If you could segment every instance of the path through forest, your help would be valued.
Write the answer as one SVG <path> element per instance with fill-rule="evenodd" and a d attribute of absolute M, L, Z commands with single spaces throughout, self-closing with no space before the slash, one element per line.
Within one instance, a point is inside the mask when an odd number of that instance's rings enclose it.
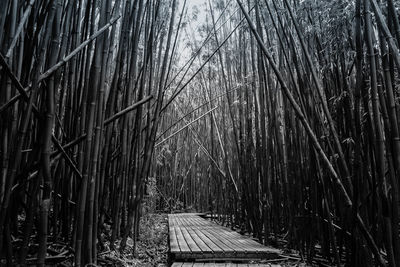
<path fill-rule="evenodd" d="M 262 245 L 248 237 L 245 237 L 236 232 L 200 217 L 201 214 L 184 213 L 172 214 L 168 215 L 169 227 L 169 239 L 171 258 L 174 262 L 184 261 L 194 262 L 198 261 L 221 262 L 251 261 L 263 259 L 279 259 L 280 250 L 270 248 Z"/>
<path fill-rule="evenodd" d="M 96 266 L 104 264 L 105 256 L 128 257 L 131 264 L 141 255 L 162 254 L 166 219 L 154 220 L 159 237 L 144 241 L 149 214 L 168 214 L 197 212 L 215 214 L 214 221 L 252 236 L 265 246 L 278 246 L 311 265 L 317 260 L 331 266 L 400 266 L 400 0 L 14 0 L 0 0 L 0 265 L 15 266 L 38 265 Z M 205 249 L 206 242 L 185 243 L 189 249 Z M 227 244 L 216 236 L 217 247 L 239 248 L 239 244 Z M 194 234 L 184 225 L 180 237 Z M 211 240 L 211 232 L 199 232 Z"/>

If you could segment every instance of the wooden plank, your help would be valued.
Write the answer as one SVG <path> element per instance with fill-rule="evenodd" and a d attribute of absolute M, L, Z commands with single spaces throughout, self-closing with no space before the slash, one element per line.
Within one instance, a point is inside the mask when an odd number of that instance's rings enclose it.
<path fill-rule="evenodd" d="M 223 236 L 222 236 L 220 231 L 213 231 L 213 229 L 209 228 L 204 230 L 203 232 L 208 236 L 210 236 L 214 238 L 219 242 L 223 244 L 231 250 L 236 251 L 242 251 L 244 250 L 240 247 L 235 245 L 226 238 Z"/>
<path fill-rule="evenodd" d="M 176 235 L 175 230 L 175 228 L 170 228 L 170 234 L 169 236 L 170 240 L 169 239 L 170 247 L 170 251 L 174 253 L 180 251 L 179 245 L 178 244 Z"/>
<path fill-rule="evenodd" d="M 213 234 L 222 241 L 229 246 L 233 248 L 237 251 L 240 251 L 245 250 L 246 246 L 244 246 L 244 244 L 236 242 L 239 237 L 235 236 L 228 236 L 225 229 L 213 228 L 209 228 L 205 230 L 212 234 Z"/>
<path fill-rule="evenodd" d="M 196 234 L 202 242 L 203 242 L 209 247 L 212 252 L 223 252 L 223 249 L 216 244 L 210 239 L 205 235 L 203 233 L 200 229 L 195 229 L 192 231 L 196 233 Z"/>
<path fill-rule="evenodd" d="M 181 231 L 181 228 L 177 227 L 178 228 L 175 228 L 176 235 L 178 244 L 181 252 L 191 252 L 191 250 L 186 242 L 186 241 Z"/>
<path fill-rule="evenodd" d="M 192 240 L 194 241 L 201 251 L 206 252 L 212 252 L 212 249 L 205 243 L 204 242 L 197 234 L 197 233 L 189 228 L 190 229 L 185 228 L 183 231 L 187 233 L 187 234 L 191 236 Z"/>
<path fill-rule="evenodd" d="M 233 238 L 228 238 L 224 235 L 223 231 L 218 231 L 214 229 L 213 230 L 212 228 L 204 230 L 215 236 L 224 243 L 236 251 L 247 251 L 246 248 L 246 246 L 243 246 L 235 242 L 237 240 Z"/>
<path fill-rule="evenodd" d="M 185 229 L 198 245 L 201 249 L 204 252 L 209 253 L 213 253 L 214 250 L 222 252 L 222 250 L 217 246 L 216 246 L 207 238 L 198 231 L 194 231 L 194 228 L 198 228 L 199 227 L 195 227 L 194 218 L 197 218 L 197 216 L 193 216 L 187 215 L 189 216 L 182 216 L 182 217 L 178 219 L 181 221 L 181 225 L 184 225 L 186 228 Z"/>
<path fill-rule="evenodd" d="M 244 237 L 239 234 L 230 234 L 226 232 L 221 232 L 222 237 L 223 236 L 228 240 L 232 240 L 232 242 L 235 242 L 238 246 L 242 247 L 243 250 L 248 251 L 258 252 L 262 252 L 266 251 L 264 246 L 256 242 L 249 242 L 249 239 Z"/>
<path fill-rule="evenodd" d="M 220 256 L 219 254 L 218 257 L 231 257 L 235 254 L 235 250 L 228 246 L 220 240 L 213 235 L 204 230 L 202 231 L 200 230 L 203 235 L 204 235 L 215 244 L 223 250 L 223 252 Z M 214 253 L 216 253 L 215 250 Z"/>
<path fill-rule="evenodd" d="M 267 253 L 280 253 L 280 250 L 267 247 L 251 239 L 229 229 L 225 230 L 227 231 L 221 231 L 220 234 L 224 236 L 229 240 L 231 240 L 244 248 L 249 251 Z"/>
<path fill-rule="evenodd" d="M 191 235 L 188 232 L 186 228 L 181 228 L 179 229 L 183 235 L 184 238 L 189 247 L 192 252 L 200 252 L 202 251 L 193 239 Z"/>
<path fill-rule="evenodd" d="M 195 241 L 189 233 L 186 227 L 187 226 L 184 219 L 185 216 L 181 216 L 176 218 L 180 226 L 180 229 L 179 229 L 186 241 L 190 249 L 193 253 L 197 253 L 203 251 L 199 247 Z"/>

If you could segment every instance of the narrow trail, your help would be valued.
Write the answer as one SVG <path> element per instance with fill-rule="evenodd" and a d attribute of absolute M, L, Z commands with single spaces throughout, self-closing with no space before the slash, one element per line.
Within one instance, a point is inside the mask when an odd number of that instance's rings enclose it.
<path fill-rule="evenodd" d="M 265 246 L 228 228 L 209 221 L 201 217 L 200 214 L 186 213 L 179 214 L 171 214 L 168 216 L 169 226 L 169 240 L 171 257 L 172 261 L 190 261 L 194 262 L 199 261 L 219 261 L 217 262 L 247 261 L 265 259 L 279 259 L 280 250 Z M 178 262 L 172 266 L 179 265 Z"/>

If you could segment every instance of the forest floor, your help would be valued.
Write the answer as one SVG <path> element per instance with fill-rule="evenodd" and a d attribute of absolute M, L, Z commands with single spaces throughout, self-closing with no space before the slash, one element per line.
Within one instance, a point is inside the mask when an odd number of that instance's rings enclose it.
<path fill-rule="evenodd" d="M 166 213 L 147 213 L 141 218 L 140 225 L 140 232 L 137 244 L 136 245 L 136 251 L 132 254 L 134 245 L 133 240 L 134 239 L 128 238 L 126 247 L 122 253 L 120 252 L 119 247 L 120 239 L 115 242 L 116 250 L 110 250 L 107 245 L 106 251 L 99 252 L 97 265 L 91 265 L 94 266 L 127 267 L 164 267 L 168 266 L 168 217 Z M 299 259 L 289 257 L 285 259 L 284 255 L 282 260 L 264 261 L 255 261 L 249 263 L 268 263 L 272 266 L 287 267 L 291 267 L 296 266 L 300 267 L 313 266 L 321 266 L 319 265 L 310 265 L 305 263 Z M 73 258 L 69 257 L 67 261 L 63 262 L 62 266 L 72 266 Z M 285 254 L 291 254 L 294 256 L 295 252 L 290 253 L 286 252 Z M 51 267 L 55 265 L 47 265 Z M 330 265 L 322 265 L 326 267 Z"/>
<path fill-rule="evenodd" d="M 140 232 L 135 253 L 133 255 L 133 240 L 129 237 L 126 248 L 122 254 L 119 250 L 100 253 L 98 263 L 101 266 L 108 265 L 106 266 L 137 267 L 156 267 L 167 266 L 168 254 L 168 223 L 167 214 L 148 213 L 141 218 L 140 223 Z"/>
<path fill-rule="evenodd" d="M 99 252 L 98 257 L 97 265 L 90 265 L 93 266 L 128 267 L 168 267 L 168 254 L 169 250 L 168 239 L 168 215 L 165 213 L 147 213 L 140 219 L 140 232 L 135 251 L 133 254 L 134 246 L 133 239 L 129 237 L 126 244 L 126 247 L 123 252 L 120 252 L 119 245 L 121 240 L 116 240 L 115 245 L 116 250 L 110 250 L 108 244 L 105 251 Z M 297 252 L 285 250 L 284 246 L 278 245 L 276 246 L 285 251 L 282 256 L 282 259 L 270 260 L 264 260 L 252 261 L 248 263 L 259 263 L 270 264 L 275 267 L 289 267 L 330 266 L 327 264 L 308 264 L 299 258 Z M 45 265 L 48 266 L 63 266 L 68 267 L 73 266 L 73 258 L 71 254 L 61 265 Z"/>
<path fill-rule="evenodd" d="M 142 218 L 140 222 L 140 234 L 135 253 L 136 254 L 132 254 L 133 248 L 133 241 L 130 237 L 127 242 L 127 246 L 123 253 L 119 253 L 119 250 L 100 253 L 98 261 L 98 266 L 141 267 L 163 267 L 168 266 L 168 218 L 167 214 L 147 213 Z M 286 259 L 271 261 L 253 261 L 248 263 L 266 263 L 273 264 L 270 266 L 289 267 L 297 267 L 320 266 L 319 264 L 313 265 L 308 264 L 303 261 L 292 258 L 286 258 Z M 120 240 L 117 240 L 118 245 Z"/>

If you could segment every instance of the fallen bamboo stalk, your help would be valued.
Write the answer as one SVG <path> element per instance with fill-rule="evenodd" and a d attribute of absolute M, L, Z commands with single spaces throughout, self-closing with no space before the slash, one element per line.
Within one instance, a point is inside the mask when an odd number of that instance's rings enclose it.
<path fill-rule="evenodd" d="M 185 129 L 192 124 L 205 116 L 214 110 L 218 108 L 218 106 L 217 106 L 208 111 L 199 117 L 187 124 L 178 130 L 161 141 L 154 146 L 157 147 L 166 141 L 180 132 Z"/>
<path fill-rule="evenodd" d="M 158 136 L 156 137 L 156 141 L 160 139 L 162 136 L 163 135 L 174 126 L 181 121 L 186 117 L 202 107 L 215 100 L 226 95 L 228 93 L 233 92 L 237 90 L 242 89 L 244 85 L 252 84 L 250 83 L 252 82 L 247 82 L 247 83 L 240 85 L 242 86 L 237 86 L 233 88 L 228 91 L 218 95 L 210 100 L 205 102 L 202 104 L 198 106 L 186 114 L 176 121 L 165 130 Z"/>

